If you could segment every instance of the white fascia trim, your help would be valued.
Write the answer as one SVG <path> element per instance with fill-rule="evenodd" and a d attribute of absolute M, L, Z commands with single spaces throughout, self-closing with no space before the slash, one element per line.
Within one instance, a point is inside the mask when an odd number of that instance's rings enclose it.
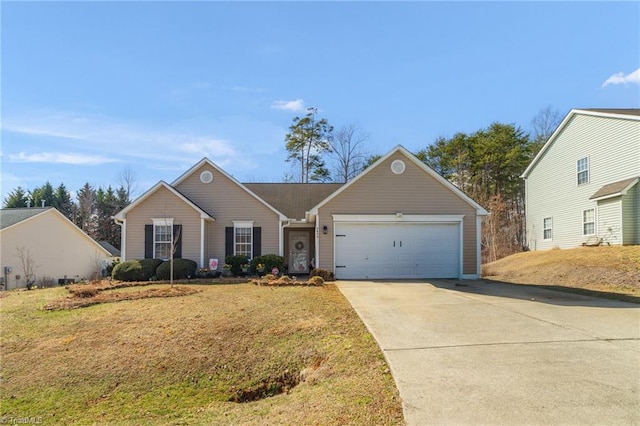
<path fill-rule="evenodd" d="M 349 214 L 334 214 L 332 215 L 334 223 L 417 223 L 458 223 L 463 221 L 464 215 L 406 215 L 402 214 L 399 218 L 397 215 L 371 215 Z M 481 220 L 479 216 L 477 220 Z"/>

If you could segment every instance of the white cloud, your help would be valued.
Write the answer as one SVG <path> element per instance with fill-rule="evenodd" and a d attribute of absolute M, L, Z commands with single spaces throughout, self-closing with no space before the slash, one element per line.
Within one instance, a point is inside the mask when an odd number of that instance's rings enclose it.
<path fill-rule="evenodd" d="M 74 165 L 97 165 L 107 163 L 117 162 L 118 160 L 108 158 L 103 156 L 89 155 L 74 153 L 44 152 L 40 153 L 28 154 L 24 152 L 20 152 L 17 154 L 9 154 L 8 157 L 10 161 L 16 162 L 39 163 L 69 164 Z"/>
<path fill-rule="evenodd" d="M 295 99 L 297 100 L 285 101 L 275 101 L 270 107 L 274 109 L 296 112 L 303 111 L 305 107 L 303 99 Z"/>
<path fill-rule="evenodd" d="M 184 152 L 190 154 L 197 154 L 204 157 L 216 158 L 230 156 L 234 156 L 238 154 L 236 151 L 227 141 L 203 138 L 195 138 L 194 140 L 181 143 L 178 148 Z"/>
<path fill-rule="evenodd" d="M 622 71 L 609 77 L 602 85 L 603 88 L 611 84 L 629 84 L 631 83 L 640 84 L 640 68 L 625 76 Z"/>

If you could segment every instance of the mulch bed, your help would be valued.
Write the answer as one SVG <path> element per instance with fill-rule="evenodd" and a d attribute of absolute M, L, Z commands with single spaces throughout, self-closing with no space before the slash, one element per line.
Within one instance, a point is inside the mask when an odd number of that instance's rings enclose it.
<path fill-rule="evenodd" d="M 184 286 L 178 286 L 150 289 L 134 292 L 103 292 L 103 290 L 126 287 L 132 287 L 131 283 L 123 283 L 128 285 L 104 286 L 87 284 L 68 286 L 67 289 L 73 294 L 69 297 L 52 301 L 45 306 L 45 310 L 66 310 L 86 307 L 98 304 L 149 298 L 160 298 L 184 296 L 200 292 L 200 290 Z M 149 285 L 147 283 L 136 285 Z"/>

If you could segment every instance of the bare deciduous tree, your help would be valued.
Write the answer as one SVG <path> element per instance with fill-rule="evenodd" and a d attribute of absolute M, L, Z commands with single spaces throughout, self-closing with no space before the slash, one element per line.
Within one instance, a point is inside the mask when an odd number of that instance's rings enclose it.
<path fill-rule="evenodd" d="M 120 173 L 117 178 L 117 182 L 124 191 L 127 200 L 131 200 L 132 196 L 137 192 L 137 177 L 135 173 L 131 167 L 127 166 Z"/>
<path fill-rule="evenodd" d="M 531 124 L 533 132 L 532 136 L 533 140 L 534 150 L 533 154 L 535 155 L 553 133 L 562 120 L 562 116 L 559 111 L 551 109 L 551 106 L 547 106 L 538 112 L 538 113 L 532 120 Z"/>
<path fill-rule="evenodd" d="M 24 246 L 16 247 L 16 255 L 19 260 L 23 275 L 27 285 L 27 289 L 30 289 L 35 282 L 35 272 L 37 267 L 34 259 L 30 249 Z"/>
<path fill-rule="evenodd" d="M 365 154 L 362 149 L 363 145 L 368 139 L 368 135 L 362 132 L 358 124 L 351 124 L 341 127 L 335 134 L 335 136 L 328 141 L 330 148 L 330 155 L 334 161 L 334 181 L 339 182 L 347 182 L 357 175 L 363 170 L 366 160 Z"/>

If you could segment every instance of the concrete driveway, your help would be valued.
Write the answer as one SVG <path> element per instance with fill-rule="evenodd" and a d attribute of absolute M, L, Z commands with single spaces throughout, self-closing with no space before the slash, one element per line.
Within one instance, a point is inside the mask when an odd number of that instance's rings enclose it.
<path fill-rule="evenodd" d="M 529 425 L 640 424 L 640 305 L 631 304 L 524 286 L 506 285 L 473 281 L 434 280 L 427 282 L 369 282 L 339 281 L 337 285 L 374 336 L 386 356 L 402 397 L 407 425 L 449 424 L 500 425 L 525 424 Z"/>

